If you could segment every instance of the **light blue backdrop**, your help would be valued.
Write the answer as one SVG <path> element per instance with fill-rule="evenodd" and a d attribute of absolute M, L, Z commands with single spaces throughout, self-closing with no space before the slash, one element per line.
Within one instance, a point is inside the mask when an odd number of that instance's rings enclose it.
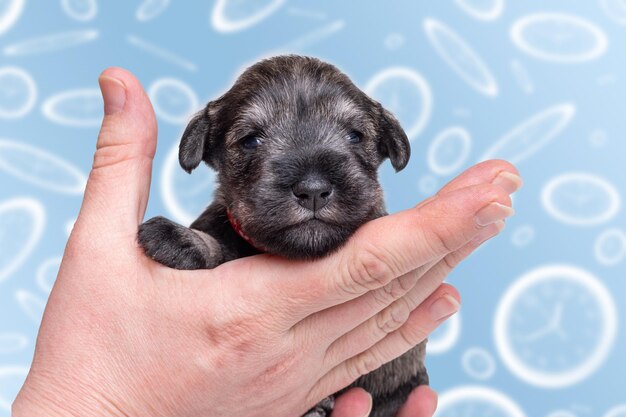
<path fill-rule="evenodd" d="M 408 168 L 396 175 L 387 163 L 381 173 L 390 212 L 407 208 L 424 199 L 460 171 L 486 157 L 502 157 L 516 163 L 526 183 L 513 199 L 517 213 L 500 236 L 483 246 L 448 277 L 460 290 L 464 301 L 460 316 L 433 334 L 428 361 L 433 386 L 441 393 L 439 416 L 626 416 L 626 338 L 623 324 L 626 320 L 626 225 L 621 200 L 626 184 L 626 85 L 626 3 L 621 0 L 507 0 L 354 1 L 308 0 L 239 0 L 207 2 L 158 1 L 0 1 L 0 415 L 5 415 L 31 360 L 40 315 L 81 198 L 82 187 L 92 159 L 101 110 L 96 77 L 106 67 L 116 65 L 132 70 L 150 92 L 159 118 L 159 141 L 148 217 L 161 213 L 185 223 L 210 200 L 211 174 L 204 168 L 189 177 L 169 158 L 190 113 L 225 90 L 242 67 L 261 57 L 281 52 L 295 52 L 324 58 L 347 72 L 355 82 L 395 112 L 412 137 L 413 156 Z"/>

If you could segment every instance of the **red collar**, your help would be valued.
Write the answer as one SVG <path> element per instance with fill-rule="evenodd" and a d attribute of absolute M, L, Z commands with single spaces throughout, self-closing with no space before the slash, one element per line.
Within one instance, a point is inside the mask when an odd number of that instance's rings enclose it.
<path fill-rule="evenodd" d="M 266 251 L 254 243 L 251 238 L 247 235 L 245 233 L 242 229 L 238 221 L 234 217 L 231 212 L 229 208 L 227 208 L 226 211 L 228 219 L 231 225 L 238 235 L 242 238 L 254 248 L 261 252 L 266 252 Z"/>

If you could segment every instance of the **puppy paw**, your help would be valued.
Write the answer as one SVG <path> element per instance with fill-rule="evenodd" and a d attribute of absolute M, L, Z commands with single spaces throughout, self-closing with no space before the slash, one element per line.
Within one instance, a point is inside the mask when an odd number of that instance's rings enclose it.
<path fill-rule="evenodd" d="M 138 241 L 148 257 L 168 267 L 182 270 L 207 269 L 217 266 L 221 259 L 221 250 L 217 240 L 202 232 L 190 229 L 159 216 L 151 219 L 140 225 L 138 233 Z"/>
<path fill-rule="evenodd" d="M 335 400 L 333 395 L 327 397 L 321 401 L 313 408 L 303 415 L 302 417 L 326 417 L 330 415 L 334 407 Z"/>

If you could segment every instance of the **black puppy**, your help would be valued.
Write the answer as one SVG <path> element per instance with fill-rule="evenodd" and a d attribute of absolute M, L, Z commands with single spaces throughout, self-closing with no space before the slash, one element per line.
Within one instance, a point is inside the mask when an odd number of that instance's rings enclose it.
<path fill-rule="evenodd" d="M 217 171 L 219 184 L 215 192 L 215 199 L 202 215 L 187 228 L 162 217 L 153 218 L 139 227 L 139 242 L 150 257 L 167 266 L 179 269 L 212 268 L 231 259 L 267 252 L 294 259 L 311 259 L 321 257 L 338 248 L 363 223 L 386 214 L 380 186 L 377 179 L 377 168 L 388 157 L 396 170 L 404 169 L 409 159 L 410 147 L 406 135 L 393 115 L 355 86 L 347 76 L 331 65 L 314 58 L 297 56 L 281 56 L 261 61 L 246 70 L 237 80 L 231 89 L 193 117 L 183 135 L 179 150 L 179 162 L 188 173 L 203 161 Z M 401 357 L 358 379 L 352 386 L 362 386 L 374 396 L 373 416 L 393 416 L 415 386 L 428 383 L 424 362 L 424 342 Z M 326 416 L 332 407 L 332 399 L 326 399 L 306 416 Z"/>

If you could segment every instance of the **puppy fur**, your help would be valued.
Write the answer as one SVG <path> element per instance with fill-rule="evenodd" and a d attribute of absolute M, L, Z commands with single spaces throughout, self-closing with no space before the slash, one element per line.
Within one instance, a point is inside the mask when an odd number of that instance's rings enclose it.
<path fill-rule="evenodd" d="M 363 223 L 386 214 L 376 169 L 388 158 L 396 170 L 402 170 L 409 161 L 410 147 L 406 135 L 394 116 L 356 87 L 346 75 L 333 66 L 314 58 L 291 55 L 263 60 L 248 68 L 227 92 L 194 116 L 183 134 L 179 149 L 179 160 L 183 169 L 190 172 L 204 161 L 219 174 L 213 201 L 197 220 L 188 228 L 161 217 L 152 218 L 139 227 L 138 241 L 149 257 L 169 267 L 180 269 L 212 268 L 231 259 L 267 252 L 293 259 L 312 259 L 324 256 L 339 248 Z M 429 383 L 424 364 L 425 342 L 351 384 L 368 390 L 374 398 L 373 416 L 393 416 L 415 386 Z M 332 408 L 332 398 L 328 398 L 306 413 L 308 417 L 329 415 Z M 306 194 L 296 192 L 297 184 L 305 184 Z"/>

